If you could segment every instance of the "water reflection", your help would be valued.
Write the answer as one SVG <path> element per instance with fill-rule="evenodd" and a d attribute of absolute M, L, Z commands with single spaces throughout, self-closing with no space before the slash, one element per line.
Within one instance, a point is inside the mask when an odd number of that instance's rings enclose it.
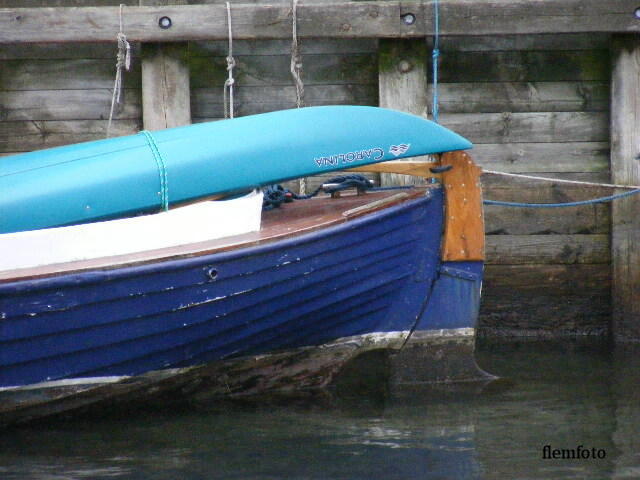
<path fill-rule="evenodd" d="M 389 396 L 340 399 L 331 403 L 270 407 L 222 407 L 167 413 L 132 412 L 132 417 L 52 424 L 0 433 L 0 478 L 5 479 L 235 479 L 456 479 L 488 479 L 521 478 L 569 479 L 640 478 L 640 411 L 638 407 L 640 371 L 638 351 L 608 353 L 602 345 L 527 343 L 506 345 L 481 345 L 478 352 L 479 363 L 488 371 L 510 379 L 481 392 L 436 392 L 417 389 L 392 391 Z M 577 447 L 605 449 L 607 457 L 598 460 L 542 459 L 543 446 L 566 450 Z"/>

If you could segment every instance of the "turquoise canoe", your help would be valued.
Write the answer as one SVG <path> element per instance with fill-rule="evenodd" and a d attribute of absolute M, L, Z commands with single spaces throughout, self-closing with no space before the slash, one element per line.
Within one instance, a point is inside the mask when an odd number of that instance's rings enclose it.
<path fill-rule="evenodd" d="M 0 233 L 32 230 L 113 218 L 166 208 L 170 206 L 221 193 L 241 191 L 286 180 L 390 160 L 470 148 L 471 142 L 439 125 L 416 116 L 376 107 L 344 106 L 326 106 L 282 111 L 139 134 L 60 147 L 6 157 L 0 159 Z"/>

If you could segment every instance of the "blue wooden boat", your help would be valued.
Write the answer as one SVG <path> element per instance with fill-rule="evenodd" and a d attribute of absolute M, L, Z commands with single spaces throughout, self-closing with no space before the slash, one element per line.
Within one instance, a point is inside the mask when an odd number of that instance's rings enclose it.
<path fill-rule="evenodd" d="M 356 165 L 376 171 L 399 171 L 437 179 L 425 186 L 297 201 L 263 213 L 260 229 L 230 236 L 108 256 L 78 259 L 0 270 L 0 426 L 46 416 L 162 395 L 193 395 L 202 398 L 243 397 L 267 393 L 310 392 L 329 387 L 348 362 L 371 350 L 397 350 L 396 365 L 404 365 L 401 354 L 413 348 L 424 352 L 422 365 L 405 366 L 410 375 L 396 374 L 395 381 L 449 382 L 484 378 L 473 362 L 473 336 L 479 305 L 483 266 L 483 237 L 478 169 L 462 149 L 470 145 L 462 138 L 424 119 L 373 108 L 336 107 L 292 111 L 184 128 L 154 134 L 159 154 L 166 158 L 185 136 L 184 157 L 189 164 L 189 149 L 223 152 L 221 159 L 213 155 L 210 169 L 229 181 L 203 187 L 196 172 L 189 178 L 197 192 L 178 196 L 181 201 L 225 191 L 235 191 L 299 175 Z M 37 191 L 31 171 L 63 168 L 60 155 L 110 150 L 117 165 L 122 163 L 116 143 L 142 157 L 148 146 L 142 136 L 109 140 L 9 158 L 9 176 L 26 178 L 25 189 Z M 14 218 L 7 222 L 9 232 L 79 222 L 73 205 L 85 190 L 64 179 L 62 189 L 48 192 L 67 206 L 64 217 L 53 208 L 35 220 Z M 311 130 L 330 137 L 329 147 L 321 137 L 293 137 L 287 146 L 270 148 L 265 138 L 254 144 L 244 129 L 253 124 L 252 134 L 264 130 L 276 136 L 272 123 L 284 118 L 283 123 L 307 136 Z M 135 208 L 123 207 L 112 193 L 121 176 L 105 188 L 99 219 L 149 209 L 151 205 L 132 197 Z M 240 172 L 224 163 L 231 150 L 216 143 L 198 148 L 190 129 L 211 135 L 217 127 L 240 152 L 232 154 Z M 433 163 L 389 162 L 385 160 L 454 150 Z M 34 208 L 39 199 L 13 185 L 12 191 Z M 74 226 L 5 234 L 4 237 L 63 231 Z M 289 156 L 305 152 L 297 168 L 287 164 Z M 158 180 L 155 167 L 139 177 Z M 348 120 L 332 118 L 339 111 L 348 112 Z M 181 176 L 168 164 L 169 180 Z M 20 207 L 14 201 L 3 199 L 5 208 Z M 157 197 L 157 183 L 145 193 Z M 385 154 L 368 153 L 378 144 Z M 401 129 L 387 121 L 400 118 Z M 92 165 L 97 155 L 88 155 L 88 165 Z M 72 168 L 85 169 L 74 160 Z M 340 131 L 329 134 L 331 124 Z"/>

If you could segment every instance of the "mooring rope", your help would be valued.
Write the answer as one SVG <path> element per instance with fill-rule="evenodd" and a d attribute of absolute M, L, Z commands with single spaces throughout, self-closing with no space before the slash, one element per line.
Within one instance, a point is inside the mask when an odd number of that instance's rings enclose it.
<path fill-rule="evenodd" d="M 234 93 L 233 88 L 235 81 L 233 74 L 233 69 L 236 64 L 233 55 L 233 38 L 232 31 L 231 8 L 230 3 L 226 2 L 227 19 L 228 29 L 228 55 L 226 58 L 228 77 L 225 81 L 224 86 L 224 118 L 234 118 Z"/>
<path fill-rule="evenodd" d="M 297 30 L 297 10 L 298 0 L 292 0 L 292 36 L 291 59 L 290 70 L 295 84 L 296 92 L 296 104 L 297 108 L 304 106 L 304 102 L 303 98 L 304 94 L 304 85 L 301 77 L 302 65 L 302 59 L 299 50 Z"/>
<path fill-rule="evenodd" d="M 164 211 L 168 211 L 169 207 L 168 179 L 166 166 L 164 160 L 152 133 L 146 130 L 141 130 L 140 134 L 144 135 L 156 163 L 158 170 L 160 181 L 160 199 L 161 207 Z"/>
<path fill-rule="evenodd" d="M 115 105 L 122 103 L 122 68 L 129 72 L 131 64 L 131 47 L 124 33 L 123 20 L 123 12 L 124 4 L 120 4 L 119 11 L 119 30 L 117 37 L 118 50 L 116 60 L 116 72 L 109 116 L 107 126 L 106 137 L 110 138 L 112 122 L 115 110 Z"/>
<path fill-rule="evenodd" d="M 433 85 L 433 94 L 432 117 L 434 122 L 438 123 L 439 109 L 438 86 L 438 62 L 440 54 L 439 45 L 439 1 L 435 0 L 434 5 L 434 46 L 432 52 Z"/>
<path fill-rule="evenodd" d="M 297 28 L 297 12 L 298 0 L 292 0 L 292 37 L 291 56 L 290 71 L 294 81 L 296 92 L 296 107 L 301 108 L 304 104 L 304 85 L 302 79 L 302 59 L 299 50 Z M 300 195 L 305 195 L 307 187 L 306 178 L 304 177 L 300 177 L 299 182 L 299 189 Z"/>
<path fill-rule="evenodd" d="M 547 181 L 555 183 L 559 183 L 579 185 L 592 187 L 611 188 L 632 189 L 630 191 L 618 194 L 581 201 L 558 203 L 538 203 L 516 202 L 509 202 L 484 199 L 483 203 L 487 205 L 526 208 L 557 208 L 587 205 L 608 202 L 640 193 L 640 186 L 634 185 L 626 185 L 591 182 L 552 178 L 521 174 L 509 173 L 483 169 L 483 174 L 487 174 L 540 181 Z"/>
<path fill-rule="evenodd" d="M 280 207 L 281 204 L 293 202 L 295 200 L 304 200 L 312 198 L 316 196 L 322 191 L 328 194 L 331 194 L 351 188 L 355 188 L 360 191 L 373 189 L 373 182 L 362 175 L 356 174 L 349 174 L 331 178 L 329 181 L 319 187 L 311 193 L 306 195 L 300 194 L 300 196 L 278 184 L 269 186 L 263 190 L 263 210 L 268 210 Z"/>

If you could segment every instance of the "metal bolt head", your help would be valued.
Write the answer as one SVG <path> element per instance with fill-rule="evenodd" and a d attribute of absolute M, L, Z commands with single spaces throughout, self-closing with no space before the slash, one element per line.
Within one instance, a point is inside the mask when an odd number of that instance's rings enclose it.
<path fill-rule="evenodd" d="M 398 64 L 398 70 L 402 73 L 407 73 L 413 70 L 413 65 L 410 61 L 406 60 L 401 60 Z"/>
<path fill-rule="evenodd" d="M 159 27 L 163 29 L 167 29 L 171 28 L 172 24 L 172 21 L 170 17 L 164 16 L 159 19 L 158 23 Z"/>
<path fill-rule="evenodd" d="M 402 15 L 401 14 L 401 19 L 404 24 L 408 26 L 413 25 L 416 21 L 416 16 L 412 13 L 407 13 Z"/>

